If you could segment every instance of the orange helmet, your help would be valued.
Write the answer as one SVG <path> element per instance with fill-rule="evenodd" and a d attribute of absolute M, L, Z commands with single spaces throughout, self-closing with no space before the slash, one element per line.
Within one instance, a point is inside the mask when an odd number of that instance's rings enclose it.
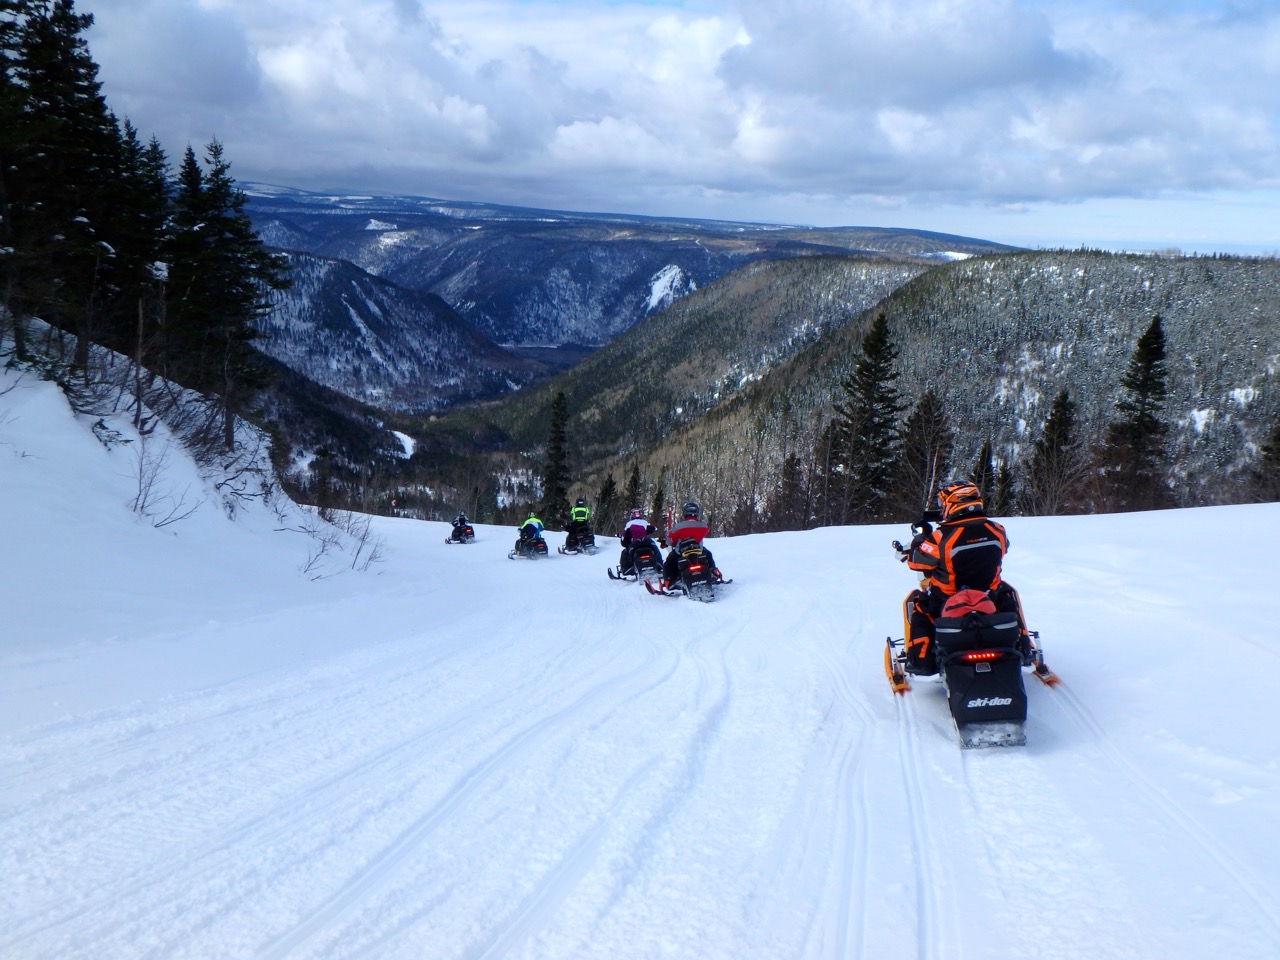
<path fill-rule="evenodd" d="M 984 508 L 981 492 L 976 485 L 968 481 L 957 481 L 946 485 L 939 490 L 938 499 L 944 521 L 983 512 Z"/>

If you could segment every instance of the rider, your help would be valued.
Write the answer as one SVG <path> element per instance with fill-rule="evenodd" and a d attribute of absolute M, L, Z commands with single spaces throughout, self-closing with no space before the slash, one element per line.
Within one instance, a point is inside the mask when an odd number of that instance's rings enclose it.
<path fill-rule="evenodd" d="M 905 602 L 907 670 L 920 676 L 937 673 L 936 652 L 934 642 L 934 621 L 949 597 L 962 589 L 970 588 L 989 592 L 998 610 L 1017 610 L 1022 625 L 1021 609 L 1016 591 L 1001 579 L 1001 565 L 1009 544 L 1005 529 L 1000 523 L 987 517 L 980 490 L 970 481 L 956 481 L 943 486 L 937 496 L 940 509 L 932 517 L 942 521 L 936 530 L 932 527 L 927 513 L 908 549 L 899 547 L 899 559 L 921 575 L 921 587 L 908 595 Z"/>
<path fill-rule="evenodd" d="M 530 548 L 535 540 L 541 538 L 544 528 L 542 521 L 536 517 L 535 513 L 531 511 L 528 517 L 519 528 L 519 537 L 515 545 L 517 551 Z"/>
<path fill-rule="evenodd" d="M 692 500 L 684 503 L 681 509 L 681 519 L 669 529 L 665 539 L 671 548 L 664 562 L 664 576 L 663 589 L 668 588 L 679 576 L 679 562 L 681 554 L 682 544 L 691 541 L 701 546 L 709 531 L 709 527 L 701 518 L 701 510 L 698 503 Z M 720 572 L 715 567 L 713 556 L 708 548 L 702 546 L 707 562 L 712 568 L 715 579 L 722 579 Z"/>
<path fill-rule="evenodd" d="M 591 542 L 592 534 L 589 520 L 591 513 L 584 498 L 579 497 L 570 511 L 570 518 L 566 528 L 566 535 L 565 550 L 573 550 Z"/>
<path fill-rule="evenodd" d="M 452 523 L 453 529 L 453 537 L 460 538 L 466 534 L 466 528 L 471 524 L 463 511 L 459 511 L 457 516 Z"/>
<path fill-rule="evenodd" d="M 619 572 L 623 574 L 631 573 L 633 568 L 632 561 L 632 548 L 634 544 L 652 537 L 656 532 L 655 528 L 645 519 L 643 510 L 638 507 L 633 507 L 629 512 L 628 518 L 620 534 L 622 550 L 619 563 Z"/>

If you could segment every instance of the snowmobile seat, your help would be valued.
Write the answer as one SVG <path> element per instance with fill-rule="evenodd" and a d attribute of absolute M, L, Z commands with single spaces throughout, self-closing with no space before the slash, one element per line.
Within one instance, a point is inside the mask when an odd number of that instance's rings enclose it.
<path fill-rule="evenodd" d="M 975 649 L 1017 649 L 1020 632 L 1019 620 L 1016 611 L 988 613 L 969 612 L 960 617 L 939 616 L 934 623 L 935 641 L 940 655 Z"/>

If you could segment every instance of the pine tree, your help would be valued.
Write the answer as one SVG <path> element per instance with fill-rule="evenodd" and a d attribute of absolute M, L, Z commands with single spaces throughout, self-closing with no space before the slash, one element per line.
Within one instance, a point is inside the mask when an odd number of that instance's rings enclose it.
<path fill-rule="evenodd" d="M 985 504 L 990 505 L 995 496 L 996 474 L 993 445 L 989 436 L 983 443 L 971 469 L 969 478 L 978 488 Z"/>
<path fill-rule="evenodd" d="M 567 454 L 567 426 L 568 418 L 566 395 L 561 390 L 553 400 L 546 461 L 543 478 L 542 518 L 549 527 L 555 529 L 565 529 L 569 519 L 568 491 L 570 482 Z"/>
<path fill-rule="evenodd" d="M 1104 482 L 1112 508 L 1123 510 L 1142 510 L 1167 506 L 1171 500 L 1165 476 L 1168 463 L 1163 444 L 1167 426 L 1160 416 L 1167 393 L 1165 358 L 1165 340 L 1160 316 L 1156 315 L 1146 331 L 1138 341 L 1120 385 L 1124 392 L 1115 405 L 1119 417 L 1109 425 L 1102 455 Z"/>
<path fill-rule="evenodd" d="M 877 315 L 862 343 L 862 351 L 852 376 L 842 382 L 843 399 L 835 404 L 836 421 L 835 456 L 840 481 L 835 483 L 838 507 L 832 513 L 833 523 L 872 522 L 887 519 L 892 510 L 893 480 L 900 458 L 899 416 L 907 408 L 896 386 L 898 352 L 890 341 L 885 314 Z"/>
<path fill-rule="evenodd" d="M 641 495 L 641 481 L 638 463 L 633 463 L 632 471 L 623 493 L 623 510 L 628 511 L 640 507 Z"/>
<path fill-rule="evenodd" d="M 1261 454 L 1258 463 L 1252 472 L 1250 485 L 1254 499 L 1258 502 L 1272 502 L 1280 500 L 1280 417 L 1277 417 L 1268 437 L 1261 449 Z"/>
<path fill-rule="evenodd" d="M 1005 460 L 996 471 L 995 478 L 994 491 L 990 501 L 986 503 L 988 515 L 1011 515 L 1015 513 L 1015 507 L 1016 503 L 1015 490 L 1017 479 L 1009 461 Z"/>
<path fill-rule="evenodd" d="M 169 250 L 169 297 L 165 356 L 180 383 L 220 397 L 222 416 L 222 444 L 229 450 L 234 444 L 234 416 L 243 411 L 264 381 L 263 367 L 250 345 L 257 334 L 255 323 L 270 307 L 270 292 L 287 287 L 286 260 L 265 251 L 245 212 L 247 196 L 234 185 L 221 144 L 215 138 L 206 148 L 206 174 L 189 146 L 180 167 L 174 205 L 174 231 Z"/>
<path fill-rule="evenodd" d="M 895 509 L 899 519 L 917 518 L 927 506 L 940 484 L 949 474 L 954 448 L 954 432 L 949 423 L 943 403 L 932 388 L 927 388 L 917 402 L 902 431 L 900 463 L 896 478 Z"/>
<path fill-rule="evenodd" d="M 608 532 L 615 532 L 621 528 L 622 524 L 620 513 L 618 489 L 611 471 L 602 482 L 597 496 L 594 514 L 596 529 Z"/>
<path fill-rule="evenodd" d="M 820 429 L 814 443 L 812 476 L 809 488 L 815 525 L 820 527 L 833 525 L 838 522 L 835 518 L 840 506 L 840 493 L 842 486 L 842 474 L 839 462 L 839 426 L 833 418 Z"/>
<path fill-rule="evenodd" d="M 135 362 L 135 420 L 140 424 L 142 413 L 143 369 L 151 365 L 151 354 L 164 323 L 166 266 L 162 261 L 167 235 L 169 196 L 167 158 L 155 138 L 144 148 L 131 124 L 126 121 L 123 131 L 116 222 L 116 275 L 119 283 L 114 297 L 112 334 L 107 343 L 120 352 L 132 354 Z"/>
<path fill-rule="evenodd" d="M 20 51 L 20 22 L 30 4 L 26 0 L 0 0 L 0 323 L 11 322 L 16 356 L 20 359 L 27 357 L 21 311 L 17 309 L 19 266 L 14 226 L 15 214 L 11 183 L 19 156 L 27 145 L 22 125 L 25 92 L 17 81 L 16 73 Z"/>
<path fill-rule="evenodd" d="M 8 44 L 16 50 L 8 66 L 12 84 L 21 90 L 23 109 L 7 135 L 6 190 L 12 223 L 14 283 L 10 303 L 20 315 L 38 315 L 79 335 L 76 361 L 86 363 L 90 341 L 99 336 L 98 321 L 115 254 L 109 232 L 120 137 L 115 119 L 108 110 L 84 34 L 93 23 L 92 14 L 76 14 L 72 0 L 50 0 L 46 2 L 10 5 L 18 18 L 10 22 Z M 12 86 L 4 96 L 12 101 Z"/>
<path fill-rule="evenodd" d="M 810 517 L 810 499 L 805 465 L 796 452 L 787 455 L 782 465 L 779 480 L 768 501 L 766 529 L 770 531 L 802 530 L 807 528 Z"/>
<path fill-rule="evenodd" d="M 1023 486 L 1022 502 L 1025 513 L 1032 515 L 1058 515 L 1077 512 L 1083 501 L 1090 465 L 1082 445 L 1076 436 L 1075 406 L 1065 388 L 1057 394 L 1034 447 Z"/>
<path fill-rule="evenodd" d="M 664 470 L 660 475 L 656 486 L 649 515 L 655 527 L 659 528 L 660 532 L 665 534 L 665 528 L 667 508 L 666 501 L 667 497 L 666 488 L 666 474 Z"/>

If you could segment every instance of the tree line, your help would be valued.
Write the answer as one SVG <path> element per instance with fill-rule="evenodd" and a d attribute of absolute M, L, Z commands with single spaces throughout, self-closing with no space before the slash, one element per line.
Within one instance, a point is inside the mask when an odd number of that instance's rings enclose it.
<path fill-rule="evenodd" d="M 252 228 L 221 142 L 210 140 L 200 158 L 189 144 L 175 172 L 156 138 L 144 142 L 135 127 L 109 110 L 85 36 L 93 15 L 76 13 L 73 0 L 0 0 L 0 321 L 19 361 L 29 358 L 29 320 L 37 317 L 76 341 L 72 351 L 74 373 L 89 378 L 89 344 L 101 344 L 134 360 L 139 417 L 148 373 L 217 399 L 208 427 L 211 441 L 230 449 L 234 442 L 234 417 L 245 413 L 266 375 L 252 346 L 256 320 L 269 309 L 271 293 L 288 285 L 285 259 L 267 252 Z"/>
<path fill-rule="evenodd" d="M 644 483 L 637 460 L 621 494 L 612 473 L 607 473 L 594 492 L 573 484 L 566 465 L 566 415 L 563 393 L 557 397 L 545 474 L 549 478 L 540 507 L 553 518 L 567 509 L 568 491 L 592 492 L 605 528 L 632 506 L 644 507 L 657 524 L 669 508 L 667 490 L 703 490 L 719 532 L 729 535 L 851 524 L 900 522 L 919 518 L 943 483 L 960 477 L 977 483 L 992 515 L 1055 515 L 1160 509 L 1177 505 L 1169 481 L 1175 458 L 1168 445 L 1166 342 L 1162 318 L 1156 313 L 1135 344 L 1118 384 L 1120 395 L 1099 437 L 1084 436 L 1069 389 L 1059 389 L 1032 438 L 1027 457 L 1018 462 L 996 456 L 991 439 L 984 441 L 974 462 L 959 461 L 957 436 L 968 425 L 955 423 L 943 398 L 928 384 L 912 401 L 903 386 L 899 358 L 885 314 L 877 314 L 861 343 L 851 374 L 842 380 L 828 415 L 810 449 L 790 449 L 771 485 L 747 484 L 728 502 L 708 487 L 719 474 L 714 450 L 680 458 L 696 466 L 691 469 L 662 467 Z M 1280 499 L 1280 425 L 1277 421 L 1244 480 L 1247 498 L 1260 501 Z M 733 449 L 739 475 L 744 462 L 764 463 L 763 450 Z M 776 441 L 761 430 L 760 445 Z"/>

